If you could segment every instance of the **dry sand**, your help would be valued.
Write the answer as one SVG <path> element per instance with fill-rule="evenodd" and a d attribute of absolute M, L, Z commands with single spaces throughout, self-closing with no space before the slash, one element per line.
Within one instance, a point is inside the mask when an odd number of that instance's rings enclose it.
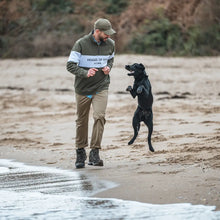
<path fill-rule="evenodd" d="M 97 197 L 111 197 L 158 204 L 173 203 L 185 203 L 215 205 L 220 211 L 220 73 L 220 57 L 186 58 L 165 58 L 149 56 L 125 55 L 116 55 L 115 64 L 111 72 L 111 84 L 109 92 L 109 99 L 106 117 L 107 121 L 104 134 L 101 156 L 105 164 L 102 168 L 86 166 L 84 170 L 76 170 L 74 165 L 75 161 L 75 147 L 74 149 L 76 111 L 73 84 L 74 76 L 66 71 L 66 65 L 67 57 L 40 59 L 0 60 L 0 107 L 1 111 L 0 126 L 1 131 L 0 136 L 0 158 L 13 159 L 30 164 L 52 166 L 88 173 L 99 178 L 116 182 L 119 186 L 110 190 L 97 194 Z M 131 64 L 135 62 L 142 63 L 146 66 L 153 89 L 154 99 L 153 111 L 154 115 L 154 132 L 152 136 L 152 142 L 156 153 L 149 152 L 147 145 L 147 128 L 142 124 L 138 137 L 132 146 L 126 145 L 134 133 L 131 124 L 133 114 L 138 100 L 132 98 L 125 90 L 128 85 L 132 85 L 133 79 L 127 76 L 127 72 L 124 68 L 124 64 Z M 93 120 L 91 116 L 90 121 L 90 134 Z"/>

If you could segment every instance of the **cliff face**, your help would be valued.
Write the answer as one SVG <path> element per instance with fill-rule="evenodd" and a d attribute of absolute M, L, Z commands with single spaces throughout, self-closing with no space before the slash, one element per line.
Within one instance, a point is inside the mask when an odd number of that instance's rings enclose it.
<path fill-rule="evenodd" d="M 117 33 L 113 38 L 116 42 L 117 48 L 117 52 L 124 52 L 127 44 L 131 39 L 133 33 L 137 33 L 142 25 L 149 21 L 157 19 L 162 16 L 168 18 L 171 22 L 179 25 L 183 30 L 195 25 L 204 27 L 220 23 L 220 7 L 219 0 L 149 0 L 127 1 L 122 0 L 114 1 L 93 0 L 79 1 L 75 0 L 63 1 L 40 0 L 36 1 L 30 0 L 2 0 L 0 3 L 0 57 L 7 57 L 53 56 L 62 55 L 67 55 L 75 40 L 92 29 L 94 21 L 100 17 L 105 17 L 111 20 L 113 26 Z"/>

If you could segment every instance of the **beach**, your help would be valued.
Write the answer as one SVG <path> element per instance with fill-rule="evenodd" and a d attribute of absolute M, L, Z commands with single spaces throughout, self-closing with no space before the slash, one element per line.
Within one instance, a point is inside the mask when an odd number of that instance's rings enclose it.
<path fill-rule="evenodd" d="M 84 169 L 75 170 L 75 131 L 76 109 L 74 89 L 74 76 L 66 70 L 67 57 L 18 59 L 0 59 L 0 109 L 1 114 L 0 123 L 1 128 L 0 139 L 0 159 L 11 159 L 31 165 L 49 166 L 84 173 L 100 179 L 115 182 L 118 186 L 96 194 L 95 197 L 104 198 L 114 198 L 156 204 L 189 203 L 216 206 L 216 210 L 220 210 L 220 98 L 220 57 L 202 57 L 190 58 L 146 56 L 140 55 L 116 55 L 113 69 L 110 74 L 111 78 L 105 128 L 100 156 L 104 161 L 104 167 L 92 167 L 87 165 Z M 132 63 L 143 63 L 150 80 L 154 97 L 153 109 L 154 119 L 154 131 L 152 135 L 152 142 L 155 152 L 150 152 L 147 143 L 147 127 L 142 124 L 137 138 L 133 145 L 127 145 L 133 134 L 132 119 L 137 103 L 126 90 L 127 86 L 133 84 L 133 78 L 128 76 L 124 66 Z M 93 122 L 91 109 L 89 125 L 89 139 L 91 136 Z M 87 156 L 90 149 L 86 148 Z"/>

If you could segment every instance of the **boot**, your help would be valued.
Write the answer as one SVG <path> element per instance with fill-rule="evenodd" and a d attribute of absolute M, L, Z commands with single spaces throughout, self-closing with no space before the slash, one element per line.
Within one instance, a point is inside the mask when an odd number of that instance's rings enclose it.
<path fill-rule="evenodd" d="M 75 164 L 76 168 L 84 168 L 85 166 L 85 162 L 86 158 L 87 158 L 85 149 L 84 148 L 80 148 L 76 150 L 77 159 L 76 160 Z"/>
<path fill-rule="evenodd" d="M 89 160 L 88 165 L 97 166 L 103 166 L 103 160 L 100 159 L 99 154 L 99 149 L 97 148 L 93 149 L 90 151 L 89 157 Z"/>

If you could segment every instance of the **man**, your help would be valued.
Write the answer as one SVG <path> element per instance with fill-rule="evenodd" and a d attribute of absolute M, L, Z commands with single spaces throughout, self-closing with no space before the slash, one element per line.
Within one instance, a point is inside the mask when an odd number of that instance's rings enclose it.
<path fill-rule="evenodd" d="M 100 18 L 95 22 L 93 31 L 89 34 L 81 38 L 74 44 L 67 63 L 67 70 L 75 75 L 75 91 L 77 111 L 76 130 L 76 138 L 75 142 L 76 148 L 76 156 L 77 156 L 75 164 L 76 168 L 85 168 L 86 153 L 85 149 L 88 145 L 88 123 L 90 107 L 93 106 L 93 115 L 94 121 L 90 146 L 91 150 L 89 156 L 89 160 L 88 165 L 99 166 L 103 166 L 103 162 L 99 156 L 99 149 L 101 149 L 101 143 L 104 129 L 105 119 L 105 113 L 107 105 L 108 91 L 110 80 L 109 74 L 113 65 L 115 44 L 113 40 L 109 37 L 116 32 L 112 28 L 111 23 L 106 19 Z"/>

